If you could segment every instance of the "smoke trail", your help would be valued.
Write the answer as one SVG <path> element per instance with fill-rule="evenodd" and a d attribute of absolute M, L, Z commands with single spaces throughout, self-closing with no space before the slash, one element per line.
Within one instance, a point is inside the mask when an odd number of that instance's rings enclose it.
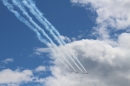
<path fill-rule="evenodd" d="M 25 19 L 16 11 L 14 9 L 12 5 L 8 3 L 8 0 L 2 0 L 3 4 L 8 8 L 8 10 L 15 14 L 16 17 L 22 22 L 27 25 L 30 29 L 34 31 L 39 39 L 40 41 L 41 39 L 40 34 L 39 33 L 36 29 L 32 27 L 30 23 Z M 48 42 L 47 41 L 43 39 L 42 41 L 43 43 L 48 44 Z"/>
<path fill-rule="evenodd" d="M 62 55 L 62 54 L 57 47 L 50 37 L 46 34 L 44 30 L 33 21 L 33 20 L 28 14 L 24 7 L 19 1 L 20 0 L 12 0 L 14 5 L 18 7 L 29 20 L 39 31 L 41 31 L 44 36 L 48 38 L 47 39 L 51 42 L 49 43 L 53 44 L 58 51 L 58 53 L 59 51 L 62 56 L 63 58 L 64 56 L 65 62 L 66 60 L 68 64 L 76 71 L 75 69 L 71 64 L 65 57 L 65 56 Z"/>
<path fill-rule="evenodd" d="M 60 34 L 54 26 L 52 25 L 51 24 L 42 14 L 42 12 L 40 12 L 40 11 L 35 5 L 33 1 L 29 0 L 26 0 L 30 2 L 30 4 L 35 10 L 39 15 L 39 16 L 45 20 L 45 21 L 49 26 L 55 33 L 58 37 L 62 36 Z M 77 61 L 83 69 L 87 72 L 87 71 L 81 63 L 73 53 L 72 55 Z M 64 44 L 62 45 L 66 45 L 66 43 L 60 38 L 59 37 L 60 41 Z"/>
<path fill-rule="evenodd" d="M 32 30 L 35 32 L 39 40 L 49 47 L 50 47 L 53 52 L 55 52 L 53 48 L 51 48 L 48 44 L 50 43 L 48 42 L 42 38 L 40 34 L 28 21 L 24 18 L 16 11 L 15 11 L 13 7 L 9 2 L 8 4 L 8 0 L 2 0 L 3 3 L 8 9 L 10 11 L 13 13 L 14 13 L 15 16 L 22 22 L 26 25 Z M 63 62 L 65 61 L 63 61 L 58 57 L 59 60 L 71 71 L 71 70 L 68 66 L 68 65 Z"/>
<path fill-rule="evenodd" d="M 65 45 L 66 44 L 61 38 L 57 38 L 60 37 L 60 33 L 56 30 L 54 26 L 52 26 L 48 20 L 44 17 L 43 17 L 42 13 L 38 10 L 33 1 L 29 0 L 26 1 L 26 0 L 23 0 L 23 4 L 27 6 L 30 10 L 31 13 L 38 19 L 40 23 L 42 23 L 45 27 L 55 39 L 60 45 Z M 87 72 L 86 70 L 80 62 L 75 55 L 72 54 L 72 55 L 78 62 L 83 69 Z M 75 64 L 75 62 L 72 58 L 68 53 L 67 50 L 66 52 L 69 57 L 79 69 L 83 72 L 77 64 L 76 62 Z M 53 33 L 54 30 L 55 33 Z M 29 3 L 30 3 L 30 5 L 28 4 Z M 29 2 L 27 3 L 27 1 Z"/>
<path fill-rule="evenodd" d="M 37 28 L 39 28 L 37 29 L 41 31 L 42 30 L 43 35 L 45 35 L 49 40 L 56 48 L 64 58 L 71 67 L 76 71 L 74 68 L 69 62 L 62 54 L 58 49 L 57 47 L 51 39 L 44 31 L 41 27 L 36 24 L 28 14 L 24 8 L 21 4 L 17 2 L 19 0 L 15 1 L 17 0 L 13 0 L 14 5 L 18 6 L 25 16 L 27 16 L 28 19 L 29 17 L 30 22 Z"/>
<path fill-rule="evenodd" d="M 48 25 L 52 30 L 52 31 L 56 32 L 55 33 L 59 38 L 59 39 L 62 43 L 62 45 L 66 45 L 65 41 L 63 41 L 60 37 L 61 35 L 60 34 L 54 26 L 52 25 L 51 24 L 45 17 L 41 16 L 41 19 L 42 17 L 45 21 L 47 25 L 48 23 Z M 70 52 L 72 55 L 80 65 L 84 70 L 86 73 L 87 71 L 78 59 L 74 54 Z"/>
<path fill-rule="evenodd" d="M 23 4 L 30 9 L 30 11 L 37 19 L 37 21 L 38 19 L 40 23 L 44 25 L 46 29 L 47 29 L 57 42 L 61 45 L 63 45 L 61 41 L 60 43 L 60 41 L 56 35 L 55 35 L 51 29 L 48 28 L 50 28 L 45 21 L 45 20 L 42 19 L 37 13 L 36 11 L 35 13 L 35 10 L 32 6 L 28 4 L 26 0 L 23 0 Z M 73 59 L 68 53 L 69 52 L 66 52 L 68 56 L 72 61 L 72 63 L 73 61 L 75 65 L 83 72 L 81 69 Z"/>

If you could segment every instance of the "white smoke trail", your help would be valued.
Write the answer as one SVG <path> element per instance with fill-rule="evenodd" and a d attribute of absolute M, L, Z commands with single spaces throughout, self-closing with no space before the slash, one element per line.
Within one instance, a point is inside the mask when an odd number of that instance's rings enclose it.
<path fill-rule="evenodd" d="M 3 4 L 8 8 L 9 12 L 10 10 L 13 14 L 14 12 L 14 14 L 19 20 L 25 24 L 32 30 L 35 32 L 39 40 L 49 47 L 50 47 L 53 52 L 55 52 L 54 49 L 52 48 L 48 45 L 50 43 L 48 42 L 41 37 L 41 35 L 30 23 L 24 18 L 16 11 L 15 11 L 13 6 L 9 3 L 8 4 L 8 0 L 2 0 Z M 71 71 L 71 70 L 66 63 L 63 62 L 65 61 L 63 61 L 58 57 L 59 60 Z M 57 53 L 55 53 L 55 54 L 56 54 Z"/>
<path fill-rule="evenodd" d="M 14 13 L 15 16 L 22 22 L 27 25 L 30 29 L 34 31 L 39 39 L 40 41 L 42 39 L 38 31 L 34 28 L 32 26 L 28 21 L 24 18 L 16 11 L 14 9 L 12 5 L 8 3 L 8 0 L 2 0 L 3 3 L 8 9 L 10 11 L 13 13 Z M 48 44 L 48 42 L 47 41 L 43 39 L 42 42 L 46 44 Z"/>
<path fill-rule="evenodd" d="M 58 51 L 59 52 L 60 52 L 60 53 L 65 60 L 65 62 L 66 60 L 68 64 L 76 71 L 75 69 L 71 64 L 65 57 L 65 55 L 64 57 L 60 51 L 52 40 L 45 32 L 40 26 L 38 26 L 28 14 L 24 7 L 19 1 L 20 0 L 12 0 L 14 5 L 18 7 L 29 20 L 39 31 L 41 31 L 44 36 L 49 40 L 51 44 L 53 44 Z"/>
<path fill-rule="evenodd" d="M 60 53 L 62 56 L 63 57 L 64 57 L 64 58 L 71 67 L 76 71 L 75 69 L 71 64 L 62 54 L 59 50 L 55 44 L 51 39 L 44 31 L 41 27 L 36 24 L 28 14 L 26 10 L 24 8 L 19 2 L 18 4 L 18 0 L 13 0 L 14 5 L 17 6 L 18 6 L 18 7 L 23 13 L 28 19 L 29 17 L 29 21 L 37 28 L 38 28 L 38 30 L 42 31 L 43 35 L 45 35 L 48 39 L 56 48 Z"/>
<path fill-rule="evenodd" d="M 28 0 L 23 0 L 24 5 L 25 5 L 29 8 L 31 13 L 38 19 L 40 23 L 42 23 L 45 27 L 55 39 L 60 45 L 65 45 L 66 44 L 61 38 L 57 38 L 61 36 L 59 32 L 57 31 L 53 25 L 51 25 L 51 24 L 45 17 L 44 18 L 42 14 L 35 5 L 33 1 L 29 0 Z M 81 69 L 69 54 L 66 50 L 65 51 L 69 57 L 79 69 L 83 72 Z M 72 55 L 77 61 L 83 69 L 87 72 L 86 70 L 81 63 L 73 53 Z M 30 3 L 30 5 L 28 4 L 29 3 Z M 29 2 L 27 3 L 27 1 Z"/>
<path fill-rule="evenodd" d="M 57 42 L 61 45 L 64 45 L 62 43 L 51 29 L 48 28 L 50 28 L 47 24 L 46 22 L 45 24 L 45 20 L 44 20 L 39 16 L 35 10 L 35 8 L 34 10 L 32 6 L 28 4 L 26 0 L 23 0 L 23 4 L 30 9 L 30 11 L 37 19 L 37 21 L 38 19 L 40 23 L 44 25 L 46 29 L 47 29 Z M 65 51 L 68 56 L 72 61 L 73 63 L 74 61 L 74 63 L 79 69 L 79 70 L 83 72 L 79 66 L 78 65 L 68 53 L 66 50 Z"/>
<path fill-rule="evenodd" d="M 45 21 L 55 33 L 58 37 L 62 36 L 60 34 L 54 26 L 44 17 L 40 11 L 41 10 L 38 10 L 34 3 L 32 2 L 34 1 L 28 0 L 26 1 L 30 1 L 35 10 L 39 13 L 39 16 L 45 20 Z M 76 56 L 72 53 L 72 55 L 77 61 L 83 69 L 87 72 L 87 71 L 81 63 Z M 60 41 L 64 44 L 62 45 L 66 45 L 66 43 L 60 38 L 59 37 Z"/>

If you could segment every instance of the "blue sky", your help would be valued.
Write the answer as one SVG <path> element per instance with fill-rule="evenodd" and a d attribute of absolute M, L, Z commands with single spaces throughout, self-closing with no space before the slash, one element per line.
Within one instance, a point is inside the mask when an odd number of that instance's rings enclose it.
<path fill-rule="evenodd" d="M 130 14 L 129 9 L 130 1 L 126 0 L 127 1 L 117 1 L 109 0 L 111 1 L 104 0 L 106 1 L 99 0 L 95 1 L 91 0 L 34 0 L 37 7 L 43 14 L 46 19 L 58 30 L 61 35 L 61 39 L 68 43 L 63 46 L 58 46 L 57 48 L 53 48 L 55 51 L 55 53 L 51 51 L 51 49 L 41 42 L 39 40 L 35 33 L 30 29 L 23 23 L 17 19 L 13 13 L 8 10 L 6 6 L 0 1 L 0 58 L 0 85 L 3 86 L 67 86 L 98 86 L 108 86 L 108 82 L 112 86 L 129 86 L 130 74 L 129 66 L 130 45 L 129 41 L 130 37 L 129 31 L 130 23 L 129 25 L 130 18 Z M 66 53 L 65 50 L 72 56 L 75 55 L 90 74 L 86 75 L 82 74 L 78 68 L 75 65 L 69 58 Z M 65 65 L 58 60 L 57 57 L 63 57 L 64 55 L 72 65 L 79 73 L 71 72 L 65 67 Z M 42 26 L 36 18 L 32 15 L 27 8 L 27 11 L 37 24 L 42 27 L 42 29 L 46 31 L 44 26 Z M 16 6 L 15 8 L 20 14 L 26 18 Z M 48 32 L 47 33 L 57 45 L 59 45 Z M 12 0 L 8 0 L 12 3 Z M 118 7 L 115 5 L 118 3 Z"/>

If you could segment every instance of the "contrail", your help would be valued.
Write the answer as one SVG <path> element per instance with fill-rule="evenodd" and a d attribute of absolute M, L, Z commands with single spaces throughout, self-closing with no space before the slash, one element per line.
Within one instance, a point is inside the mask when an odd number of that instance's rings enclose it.
<path fill-rule="evenodd" d="M 27 5 L 28 8 L 30 8 L 32 14 L 34 14 L 34 16 L 46 27 L 47 30 L 49 30 L 49 31 L 51 34 L 55 38 L 55 40 L 57 40 L 58 43 L 61 45 L 65 45 L 66 43 L 61 38 L 58 39 L 58 37 L 60 37 L 61 36 L 60 34 L 57 30 L 53 25 L 51 25 L 51 23 L 45 17 L 43 17 L 42 13 L 38 9 L 35 5 L 33 1 L 29 0 L 26 1 L 26 0 L 23 1 L 24 4 Z M 72 55 L 77 61 L 84 70 L 87 72 L 83 65 L 81 63 L 74 54 L 71 53 Z M 75 63 L 75 65 L 77 65 L 78 68 L 82 71 L 77 64 L 72 60 L 72 57 L 66 52 L 69 55 L 69 57 L 71 57 L 71 60 Z M 30 3 L 31 7 L 29 5 L 28 3 Z M 55 34 L 53 33 L 54 30 Z M 59 41 L 59 39 L 61 40 Z M 28 1 L 28 3 L 27 2 Z M 50 28 L 52 28 L 50 29 Z M 57 34 L 55 35 L 55 34 Z M 58 35 L 56 36 L 56 35 Z M 59 36 L 57 37 L 57 36 Z"/>
<path fill-rule="evenodd" d="M 9 12 L 10 10 L 13 14 L 14 12 L 14 14 L 19 20 L 25 24 L 32 30 L 35 32 L 39 40 L 41 40 L 42 39 L 38 31 L 34 28 L 32 26 L 28 21 L 24 18 L 16 11 L 14 9 L 12 5 L 8 3 L 8 0 L 2 0 L 3 4 L 8 8 Z M 46 44 L 48 44 L 48 42 L 47 41 L 43 39 L 42 42 Z"/>
<path fill-rule="evenodd" d="M 36 24 L 28 14 L 22 5 L 14 0 L 13 1 L 14 5 L 18 6 L 19 9 L 20 7 L 20 9 L 27 18 L 29 18 L 29 21 L 37 28 L 39 28 L 37 29 L 41 31 L 41 29 L 44 36 L 45 35 L 52 44 L 55 45 L 56 48 L 64 58 L 71 67 L 76 71 L 74 68 L 69 62 L 62 54 L 58 49 L 57 47 L 51 39 L 44 31 L 45 30 L 42 30 L 42 28 Z M 18 1 L 19 0 L 17 0 L 17 1 Z"/>
<path fill-rule="evenodd" d="M 49 29 L 50 27 L 47 25 L 47 23 L 45 22 L 45 20 L 43 20 L 43 18 L 40 17 L 35 10 L 33 6 L 31 6 L 31 4 L 29 5 L 28 2 L 31 3 L 32 1 L 30 2 L 30 0 L 28 0 L 26 1 L 26 0 L 23 0 L 23 3 L 28 8 L 30 9 L 30 12 L 37 18 L 37 20 L 39 20 L 40 23 L 44 25 L 46 29 L 50 32 L 51 35 L 54 37 L 55 40 L 57 41 L 60 45 L 63 45 L 62 43 L 51 29 Z M 74 63 L 79 68 L 79 70 L 83 72 L 80 67 L 78 66 L 78 64 L 73 60 L 73 58 L 69 55 L 68 52 L 66 52 L 68 56 L 72 60 L 72 62 L 74 62 Z M 27 2 L 27 1 L 29 1 Z"/>
<path fill-rule="evenodd" d="M 41 31 L 44 36 L 48 38 L 47 39 L 51 42 L 49 43 L 52 43 L 58 51 L 58 53 L 59 51 L 62 56 L 63 58 L 64 56 L 65 62 L 66 60 L 68 64 L 76 71 L 76 70 L 71 64 L 65 57 L 65 56 L 62 55 L 62 54 L 55 44 L 52 40 L 45 32 L 41 27 L 37 25 L 29 15 L 22 4 L 18 1 L 20 0 L 12 0 L 14 5 L 18 7 L 29 20 L 39 31 Z"/>
<path fill-rule="evenodd" d="M 45 20 L 45 21 L 56 34 L 58 37 L 62 36 L 60 34 L 54 26 L 52 25 L 51 24 L 43 15 L 41 11 L 37 8 L 33 1 L 29 0 L 26 0 L 30 2 L 30 4 L 35 10 L 39 15 L 39 16 Z M 87 72 L 87 71 L 81 63 L 73 53 L 72 54 L 72 55 L 77 61 L 83 69 Z M 63 44 L 64 45 L 66 45 L 66 43 L 60 38 L 59 38 L 60 40 Z"/>
<path fill-rule="evenodd" d="M 61 52 L 59 50 L 55 44 L 51 39 L 44 31 L 41 27 L 36 24 L 28 14 L 24 8 L 19 2 L 18 4 L 18 0 L 16 1 L 17 0 L 13 0 L 14 5 L 17 6 L 18 6 L 18 7 L 23 13 L 28 19 L 29 17 L 29 20 L 37 29 L 38 27 L 38 31 L 39 29 L 43 34 L 44 35 L 48 38 L 48 39 L 56 48 L 60 53 L 62 56 L 63 57 L 64 57 L 65 61 L 67 61 L 68 64 L 77 72 L 76 70 L 71 64 L 65 57 L 65 56 L 63 56 Z"/>
<path fill-rule="evenodd" d="M 15 11 L 13 7 L 9 2 L 8 4 L 8 0 L 2 0 L 3 4 L 8 8 L 9 12 L 10 10 L 13 14 L 14 13 L 15 16 L 22 22 L 26 25 L 32 30 L 35 32 L 39 40 L 49 47 L 50 47 L 53 52 L 55 52 L 54 49 L 52 48 L 48 45 L 50 43 L 48 42 L 41 37 L 41 35 L 30 23 L 24 18 L 16 11 Z M 65 61 L 63 61 L 58 57 L 59 60 L 71 71 L 71 70 L 68 66 L 68 65 L 63 62 Z M 56 54 L 57 53 L 55 53 L 55 54 Z"/>
<path fill-rule="evenodd" d="M 44 35 L 48 38 L 48 39 L 55 47 L 60 53 L 71 67 L 76 71 L 75 69 L 68 60 L 64 57 L 55 44 L 51 39 L 44 31 L 41 27 L 36 24 L 28 14 L 24 8 L 21 4 L 17 2 L 19 0 L 15 1 L 17 0 L 13 0 L 14 5 L 18 6 L 18 7 L 23 13 L 28 19 L 29 17 L 29 21 L 37 28 L 39 29 L 37 30 L 40 30 L 43 34 Z"/>

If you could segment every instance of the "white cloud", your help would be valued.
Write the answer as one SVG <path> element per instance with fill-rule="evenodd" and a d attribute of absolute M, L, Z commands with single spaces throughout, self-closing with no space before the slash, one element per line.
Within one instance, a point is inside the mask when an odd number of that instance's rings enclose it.
<path fill-rule="evenodd" d="M 42 80 L 41 83 L 43 83 L 47 86 L 88 86 L 96 86 L 94 85 L 101 86 L 129 86 L 130 84 L 130 68 L 129 64 L 130 66 L 129 60 L 130 62 L 130 53 L 129 49 L 130 47 L 129 42 L 126 41 L 130 38 L 130 34 L 126 33 L 121 33 L 123 34 L 119 35 L 118 41 L 116 43 L 116 47 L 114 41 L 113 44 L 109 44 L 108 42 L 101 40 L 90 40 L 86 39 L 72 42 L 65 45 L 65 47 L 62 46 L 58 47 L 61 52 L 62 52 L 64 56 L 69 59 L 65 51 L 65 48 L 68 52 L 69 53 L 74 53 L 85 67 L 89 73 L 88 75 L 80 73 L 71 73 L 57 58 L 54 63 L 56 65 L 50 68 L 53 76 L 48 77 L 45 79 L 40 79 Z M 56 50 L 56 54 L 52 54 L 53 57 L 59 57 L 63 58 L 61 54 Z M 79 71 L 74 64 L 72 65 Z M 69 61 L 72 63 L 70 59 Z"/>
<path fill-rule="evenodd" d="M 71 42 L 70 38 L 66 36 L 60 36 L 60 40 L 61 39 L 67 42 Z"/>
<path fill-rule="evenodd" d="M 83 6 L 87 8 L 88 6 L 86 5 L 91 5 L 91 9 L 93 9 L 97 14 L 96 22 L 98 26 L 96 27 L 96 31 L 98 31 L 97 33 L 103 37 L 104 38 L 108 38 L 110 37 L 109 32 L 114 31 L 112 30 L 128 29 L 129 26 L 130 28 L 130 11 L 129 7 L 130 5 L 130 1 L 128 0 L 95 0 L 97 1 L 93 0 L 71 0 L 72 3 L 77 4 L 81 4 L 79 5 Z M 110 30 L 110 27 L 114 29 L 112 29 Z"/>
<path fill-rule="evenodd" d="M 34 70 L 37 72 L 46 71 L 46 67 L 44 66 L 39 66 Z"/>
<path fill-rule="evenodd" d="M 50 53 L 52 51 L 48 48 L 38 48 L 36 49 L 35 50 L 35 54 L 41 55 L 39 54 L 43 53 Z"/>
<path fill-rule="evenodd" d="M 33 80 L 33 76 L 32 78 L 33 74 L 31 70 L 25 70 L 21 71 L 17 70 L 14 71 L 10 69 L 3 69 L 5 70 L 1 70 L 0 73 L 0 85 L 4 85 L 4 84 L 8 86 L 17 86 L 21 83 L 25 82 L 29 82 Z"/>
<path fill-rule="evenodd" d="M 70 38 L 74 41 L 76 41 L 76 38 L 74 37 Z"/>
<path fill-rule="evenodd" d="M 119 37 L 118 44 L 119 42 L 120 47 L 122 47 L 126 49 L 130 49 L 130 34 L 128 33 L 122 33 Z"/>
<path fill-rule="evenodd" d="M 0 61 L 3 63 L 8 64 L 9 62 L 13 62 L 14 61 L 13 58 L 7 58 L 7 59 Z"/>

